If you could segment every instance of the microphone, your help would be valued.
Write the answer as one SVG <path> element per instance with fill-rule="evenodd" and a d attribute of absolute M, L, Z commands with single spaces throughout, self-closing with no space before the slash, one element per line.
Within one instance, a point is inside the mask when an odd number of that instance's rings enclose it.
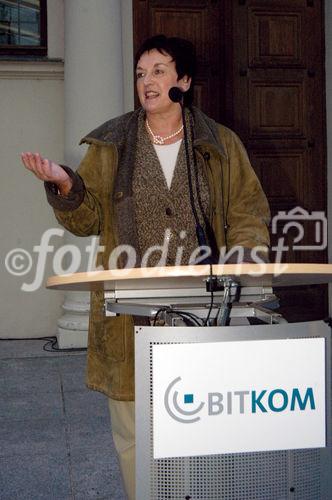
<path fill-rule="evenodd" d="M 176 103 L 182 103 L 183 99 L 184 92 L 178 87 L 171 87 L 168 94 L 171 100 Z"/>

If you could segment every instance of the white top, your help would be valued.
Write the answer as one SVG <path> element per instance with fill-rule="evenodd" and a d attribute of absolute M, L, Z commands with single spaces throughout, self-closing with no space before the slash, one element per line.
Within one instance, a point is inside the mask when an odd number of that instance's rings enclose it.
<path fill-rule="evenodd" d="M 175 167 L 178 154 L 182 140 L 181 138 L 180 140 L 174 143 L 167 145 L 154 145 L 155 150 L 162 168 L 169 189 L 170 189 Z"/>

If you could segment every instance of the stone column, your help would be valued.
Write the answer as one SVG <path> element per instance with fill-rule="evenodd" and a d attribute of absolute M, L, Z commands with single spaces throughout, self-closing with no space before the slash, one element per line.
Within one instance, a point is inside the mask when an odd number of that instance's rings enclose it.
<path fill-rule="evenodd" d="M 95 2 L 88 0 L 65 0 L 65 58 L 64 89 L 65 121 L 64 125 L 65 163 L 72 168 L 76 169 L 86 150 L 85 146 L 78 146 L 80 139 L 90 131 L 105 121 L 124 112 L 122 29 L 121 0 L 99 0 Z M 58 321 L 58 344 L 60 348 L 83 347 L 87 345 L 88 314 L 89 308 L 89 294 L 80 292 L 66 292 L 63 307 L 65 313 Z M 88 261 L 85 247 L 91 243 L 91 238 L 78 238 L 66 232 L 65 244 L 74 245 L 80 250 L 81 260 L 79 271 L 86 272 Z"/>

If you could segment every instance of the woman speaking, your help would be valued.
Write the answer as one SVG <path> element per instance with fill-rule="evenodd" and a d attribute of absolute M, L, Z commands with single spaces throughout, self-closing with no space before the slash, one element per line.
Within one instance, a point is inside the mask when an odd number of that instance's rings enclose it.
<path fill-rule="evenodd" d="M 134 253 L 134 266 L 177 265 L 193 264 L 204 261 L 217 262 L 225 252 L 246 261 L 253 261 L 253 253 L 259 249 L 261 256 L 267 255 L 269 240 L 267 225 L 269 221 L 268 203 L 241 142 L 233 132 L 208 117 L 201 111 L 191 105 L 195 72 L 195 57 L 193 45 L 184 39 L 159 35 L 145 41 L 135 57 L 136 87 L 141 107 L 134 111 L 108 121 L 84 137 L 81 142 L 89 145 L 88 151 L 76 172 L 42 157 L 37 153 L 22 153 L 23 164 L 45 183 L 47 198 L 53 208 L 57 219 L 66 229 L 79 236 L 99 235 L 103 251 L 98 256 L 98 264 L 106 268 L 127 266 L 128 254 L 113 252 L 118 248 L 130 248 Z M 130 316 L 105 317 L 103 311 L 103 292 L 92 292 L 89 331 L 87 386 L 108 395 L 111 415 L 113 437 L 118 454 L 126 491 L 129 499 L 135 498 L 134 369 L 134 319 Z"/>

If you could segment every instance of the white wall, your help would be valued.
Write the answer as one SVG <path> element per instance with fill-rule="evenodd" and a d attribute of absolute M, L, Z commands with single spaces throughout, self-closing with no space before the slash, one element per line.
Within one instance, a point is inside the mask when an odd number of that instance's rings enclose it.
<path fill-rule="evenodd" d="M 33 283 L 36 270 L 37 255 L 32 248 L 40 243 L 41 237 L 45 230 L 57 226 L 52 211 L 45 201 L 45 193 L 41 182 L 23 168 L 19 155 L 23 150 L 39 151 L 44 155 L 60 162 L 63 158 L 64 141 L 63 132 L 63 61 L 63 0 L 48 0 L 49 58 L 54 60 L 44 62 L 0 61 L 0 98 L 1 131 L 0 135 L 1 155 L 0 184 L 1 238 L 0 251 L 2 265 L 0 269 L 1 292 L 0 309 L 0 338 L 36 337 L 56 334 L 56 321 L 61 313 L 62 293 L 45 292 L 45 279 L 53 273 L 51 256 L 48 258 L 42 285 L 34 292 L 21 291 L 22 283 Z M 13 276 L 6 267 L 4 258 L 16 248 L 20 248 L 31 255 L 32 267 L 30 272 L 23 276 Z M 60 237 L 54 237 L 51 241 L 57 249 L 61 242 Z M 23 265 L 24 261 L 15 261 L 19 265 Z"/>
<path fill-rule="evenodd" d="M 34 246 L 39 244 L 42 235 L 45 230 L 55 225 L 52 212 L 45 202 L 45 196 L 41 182 L 25 170 L 20 161 L 20 151 L 39 151 L 46 156 L 61 161 L 63 148 L 63 135 L 62 131 L 63 117 L 63 79 L 38 79 L 27 71 L 18 78 L 11 78 L 9 73 L 5 74 L 0 64 L 0 95 L 5 96 L 1 101 L 0 110 L 1 117 L 8 117 L 1 120 L 1 141 L 0 208 L 2 215 L 0 224 L 1 230 L 1 247 L 2 261 L 9 251 L 19 247 L 31 253 Z M 40 287 L 37 291 L 29 293 L 19 290 L 23 282 L 32 282 L 36 267 L 36 257 L 33 257 L 33 267 L 28 275 L 21 277 L 11 275 L 5 267 L 1 265 L 0 276 L 2 288 L 2 298 L 0 302 L 0 314 L 1 320 L 0 337 L 24 337 L 50 335 L 55 333 L 55 320 L 59 314 L 60 296 L 52 295 Z M 45 272 L 45 276 L 50 273 L 49 265 Z"/>
<path fill-rule="evenodd" d="M 57 331 L 57 321 L 62 315 L 61 306 L 64 300 L 64 293 L 44 290 L 47 277 L 53 274 L 53 257 L 59 247 L 66 243 L 66 237 L 53 236 L 49 242 L 55 249 L 48 255 L 41 285 L 36 291 L 28 292 L 21 290 L 23 283 L 32 284 L 35 278 L 38 255 L 33 249 L 39 245 L 44 232 L 52 228 L 60 228 L 56 223 L 52 210 L 46 202 L 44 190 L 40 181 L 24 169 L 19 156 L 22 151 L 36 151 L 59 162 L 63 161 L 65 143 L 64 130 L 64 0 L 48 0 L 48 61 L 0 61 L 0 95 L 1 133 L 0 208 L 2 215 L 0 223 L 1 235 L 0 253 L 2 265 L 0 269 L 0 277 L 2 288 L 0 304 L 0 338 L 16 338 L 55 335 Z M 121 15 L 122 21 L 120 29 L 123 58 L 120 69 L 124 71 L 123 106 L 125 112 L 133 109 L 133 61 L 132 0 L 122 0 L 121 5 Z M 20 248 L 31 255 L 32 267 L 29 273 L 23 276 L 15 276 L 9 272 L 5 265 L 5 257 L 16 248 Z M 100 123 L 86 123 L 82 135 Z M 105 20 L 106 29 L 112 29 L 113 19 Z M 79 99 L 80 90 L 78 87 L 76 96 L 80 105 L 88 105 Z M 95 59 L 97 66 L 103 62 L 97 61 L 96 54 L 87 54 Z M 91 103 L 94 116 L 98 102 Z M 75 137 L 73 146 L 77 147 L 80 137 Z M 118 67 L 109 67 L 110 72 L 120 71 Z M 19 265 L 23 265 L 24 261 L 15 261 Z M 84 148 L 80 147 L 80 156 Z"/>

